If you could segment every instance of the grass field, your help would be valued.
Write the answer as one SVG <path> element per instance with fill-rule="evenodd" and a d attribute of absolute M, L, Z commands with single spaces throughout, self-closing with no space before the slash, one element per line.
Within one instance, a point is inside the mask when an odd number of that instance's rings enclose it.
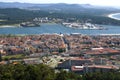
<path fill-rule="evenodd" d="M 2 56 L 2 59 L 4 60 L 8 59 L 6 60 L 13 59 L 19 59 L 24 58 L 24 55 L 22 54 L 18 54 L 16 55 L 12 55 Z"/>

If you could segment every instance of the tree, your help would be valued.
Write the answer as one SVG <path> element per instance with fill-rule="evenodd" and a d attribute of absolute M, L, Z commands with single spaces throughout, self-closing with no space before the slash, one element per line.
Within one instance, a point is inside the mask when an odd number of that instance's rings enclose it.
<path fill-rule="evenodd" d="M 2 60 L 2 55 L 0 51 L 0 63 Z"/>

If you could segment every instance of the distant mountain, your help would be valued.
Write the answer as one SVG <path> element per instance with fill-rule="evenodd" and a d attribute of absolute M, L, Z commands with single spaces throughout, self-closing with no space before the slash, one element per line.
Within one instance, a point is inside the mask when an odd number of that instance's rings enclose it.
<path fill-rule="evenodd" d="M 26 3 L 19 3 L 17 2 L 11 3 L 7 2 L 9 3 L 5 2 L 0 2 L 0 8 L 24 8 L 34 6 L 34 4 Z"/>
<path fill-rule="evenodd" d="M 66 4 L 66 3 L 57 3 L 57 4 L 32 4 L 32 3 L 19 3 L 19 2 L 0 2 L 0 8 L 28 8 L 29 10 L 30 8 L 39 8 L 40 9 L 44 8 L 44 9 L 64 9 L 65 8 L 71 9 L 71 8 L 77 8 L 78 9 L 79 8 L 80 9 L 80 8 L 93 8 L 93 9 L 104 9 L 104 7 L 101 7 L 101 6 L 94 6 L 89 4 Z M 108 8 L 111 9 L 111 7 L 110 8 L 109 7 L 105 7 L 106 8 L 108 9 Z M 112 9 L 115 9 L 115 8 L 112 8 Z"/>
<path fill-rule="evenodd" d="M 1 20 L 0 25 L 9 24 L 19 24 L 19 23 L 33 20 L 36 17 L 45 17 L 54 18 L 58 18 L 69 21 L 69 22 L 80 21 L 84 22 L 89 20 L 90 21 L 93 23 L 98 24 L 111 24 L 120 25 L 120 21 L 112 19 L 106 16 L 107 15 L 114 12 L 120 12 L 120 10 L 119 9 L 109 8 L 110 7 L 105 8 L 97 6 L 96 7 L 92 5 L 86 4 L 66 4 L 62 3 L 56 4 L 37 4 L 21 3 L 0 3 L 0 19 L 4 21 L 2 21 Z"/>
<path fill-rule="evenodd" d="M 17 8 L 21 9 L 32 10 L 32 11 L 34 10 L 38 10 L 45 11 L 51 13 L 60 13 L 75 14 L 85 14 L 89 15 L 87 14 L 94 15 L 100 15 L 116 12 L 120 12 L 120 10 L 115 8 L 107 7 L 96 6 L 88 4 L 68 4 L 64 3 L 50 4 L 39 4 L 25 3 L 13 2 L 9 3 L 11 2 L 0 2 L 0 8 Z"/>
<path fill-rule="evenodd" d="M 78 14 L 82 13 L 87 14 L 85 13 L 89 14 L 87 13 L 92 14 L 97 14 L 97 15 L 105 13 L 119 12 L 119 9 L 108 7 L 95 6 L 88 4 L 67 4 L 63 3 L 51 4 L 39 4 L 25 3 L 20 3 L 16 2 L 12 3 L 8 2 L 9 3 L 4 2 L 0 2 L 0 8 L 18 8 L 22 9 L 35 10 L 39 10 L 46 11 L 52 13 L 74 13 Z"/>

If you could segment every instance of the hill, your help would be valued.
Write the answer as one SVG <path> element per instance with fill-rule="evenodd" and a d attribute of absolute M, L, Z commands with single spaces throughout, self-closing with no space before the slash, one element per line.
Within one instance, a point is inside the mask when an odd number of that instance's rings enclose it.
<path fill-rule="evenodd" d="M 109 7 L 94 6 L 89 4 L 67 4 L 63 3 L 51 4 L 39 4 L 25 3 L 20 3 L 16 2 L 12 3 L 8 3 L 0 2 L 0 8 L 18 8 L 23 9 L 36 10 L 51 11 L 55 12 L 59 12 L 62 13 L 60 12 L 67 13 L 89 13 L 87 12 L 96 14 L 100 13 L 98 14 L 102 13 L 105 13 L 116 12 L 120 11 L 120 10 L 115 8 Z"/>
<path fill-rule="evenodd" d="M 113 19 L 107 18 L 109 17 L 105 16 L 111 13 L 113 13 L 120 12 L 120 10 L 115 8 L 107 7 L 94 6 L 89 4 L 67 4 L 63 3 L 53 4 L 39 4 L 23 3 L 4 3 L 0 2 L 0 25 L 9 24 L 13 24 L 20 23 L 26 21 L 30 21 L 36 17 L 45 17 L 54 18 L 58 18 L 62 19 L 67 20 L 71 18 L 74 18 L 76 20 L 85 22 L 85 21 L 89 20 L 92 22 L 90 23 L 101 24 L 105 24 L 120 25 L 120 21 L 118 21 Z"/>

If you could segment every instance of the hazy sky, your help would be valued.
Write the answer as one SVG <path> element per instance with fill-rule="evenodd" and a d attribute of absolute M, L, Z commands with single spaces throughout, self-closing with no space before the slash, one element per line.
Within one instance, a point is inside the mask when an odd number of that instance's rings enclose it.
<path fill-rule="evenodd" d="M 120 6 L 120 0 L 0 0 L 0 2 L 20 2 L 25 3 L 23 2 L 28 3 L 68 3 L 73 4 L 71 3 L 84 4 L 91 4 L 96 5 L 109 6 Z"/>

